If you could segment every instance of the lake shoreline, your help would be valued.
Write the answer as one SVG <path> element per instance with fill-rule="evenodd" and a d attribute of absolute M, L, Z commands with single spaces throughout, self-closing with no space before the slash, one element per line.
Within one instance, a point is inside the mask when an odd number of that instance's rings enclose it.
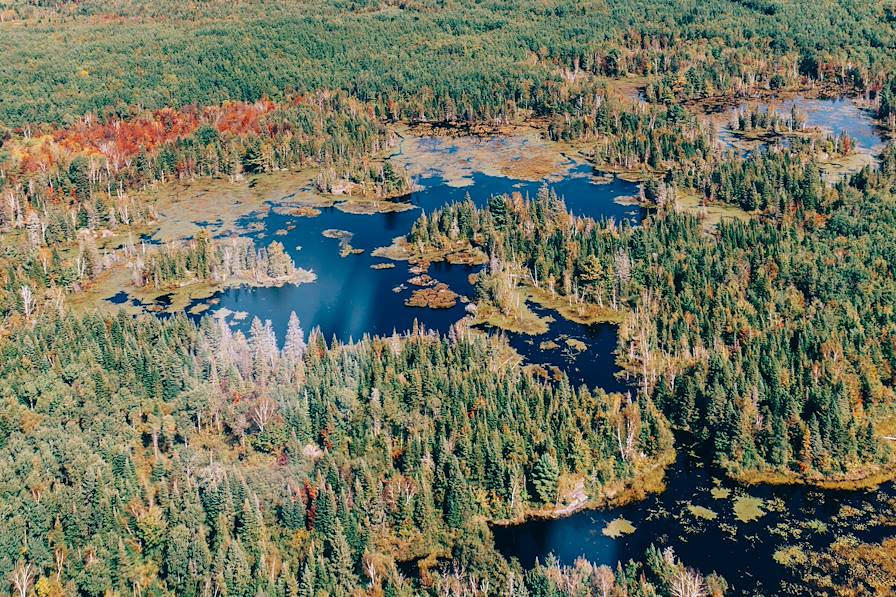
<path fill-rule="evenodd" d="M 521 514 L 517 518 L 489 521 L 490 526 L 511 527 L 535 520 L 559 520 L 584 511 L 593 510 L 611 510 L 646 499 L 649 495 L 662 493 L 666 489 L 665 478 L 666 471 L 677 459 L 677 452 L 673 449 L 666 452 L 637 476 L 630 479 L 617 481 L 606 486 L 610 488 L 609 492 L 604 490 L 597 497 L 574 501 L 571 505 L 555 506 L 551 508 L 541 508 L 531 509 Z"/>

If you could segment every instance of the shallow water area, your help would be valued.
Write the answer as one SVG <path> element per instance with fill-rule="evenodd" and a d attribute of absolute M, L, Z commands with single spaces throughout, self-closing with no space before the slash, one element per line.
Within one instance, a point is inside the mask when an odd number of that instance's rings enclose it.
<path fill-rule="evenodd" d="M 571 565 L 579 557 L 615 568 L 617 562 L 641 561 L 651 543 L 661 550 L 670 547 L 682 561 L 707 573 L 715 571 L 723 576 L 737 595 L 800 593 L 800 580 L 793 570 L 775 560 L 788 552 L 805 553 L 812 549 L 823 549 L 839 536 L 852 535 L 863 541 L 878 541 L 896 531 L 879 517 L 891 511 L 896 489 L 891 482 L 874 491 L 823 491 L 804 486 L 743 486 L 725 479 L 723 472 L 710 469 L 699 455 L 690 453 L 678 441 L 679 458 L 667 471 L 666 490 L 643 501 L 616 508 L 580 512 L 566 518 L 534 520 L 515 526 L 497 526 L 493 528 L 496 546 L 505 556 L 516 558 L 527 568 L 553 554 L 562 564 Z M 619 518 L 629 522 L 635 529 L 629 533 L 615 533 Z"/>
<path fill-rule="evenodd" d="M 645 217 L 645 209 L 618 200 L 638 195 L 639 185 L 616 178 L 603 178 L 588 165 L 563 158 L 561 167 L 548 177 L 529 180 L 482 172 L 455 143 L 423 139 L 415 144 L 414 157 L 427 165 L 415 180 L 415 192 L 398 200 L 412 204 L 413 209 L 369 214 L 348 213 L 336 207 L 319 207 L 320 215 L 310 217 L 298 216 L 288 198 L 267 210 L 246 216 L 239 224 L 260 247 L 275 241 L 282 243 L 298 267 L 312 270 L 318 278 L 312 283 L 271 288 L 232 288 L 192 302 L 186 311 L 195 317 L 207 314 L 223 318 L 235 328 L 247 331 L 253 318 L 269 319 L 282 339 L 291 312 L 295 311 L 306 331 L 318 326 L 326 338 L 336 337 L 341 341 L 357 340 L 366 335 L 387 335 L 412 330 L 416 324 L 446 334 L 452 325 L 466 315 L 467 302 L 476 298 L 468 277 L 479 267 L 434 262 L 427 272 L 437 282 L 443 282 L 462 297 L 452 308 L 440 309 L 405 306 L 415 287 L 407 282 L 413 275 L 407 263 L 373 256 L 374 249 L 390 245 L 393 239 L 407 234 L 418 217 L 451 202 L 462 201 L 468 195 L 477 205 L 484 205 L 492 195 L 518 193 L 533 198 L 545 184 L 564 198 L 571 213 L 636 225 Z M 549 364 L 568 372 L 574 384 L 584 382 L 611 390 L 624 390 L 624 385 L 614 378 L 616 335 L 614 326 L 580 326 L 557 317 L 547 336 L 563 344 L 564 338 L 575 337 L 586 343 L 586 350 L 541 351 L 538 344 L 546 338 L 531 342 L 529 337 L 507 334 L 509 341 L 529 362 Z M 454 185 L 443 174 L 456 166 L 458 159 L 470 184 Z"/>
<path fill-rule="evenodd" d="M 793 109 L 803 120 L 805 129 L 817 128 L 826 133 L 836 136 L 845 133 L 855 141 L 857 153 L 870 154 L 879 154 L 885 143 L 882 130 L 877 126 L 870 113 L 857 105 L 855 101 L 847 97 L 832 99 L 807 98 L 799 96 L 793 98 L 767 101 L 754 100 L 744 102 L 717 114 L 712 118 L 720 125 L 719 140 L 723 146 L 743 149 L 745 144 L 731 128 L 731 123 L 736 122 L 738 115 L 751 109 L 757 109 L 761 111 L 772 110 L 784 117 L 788 117 Z M 787 138 L 779 138 L 778 142 L 786 145 Z"/>

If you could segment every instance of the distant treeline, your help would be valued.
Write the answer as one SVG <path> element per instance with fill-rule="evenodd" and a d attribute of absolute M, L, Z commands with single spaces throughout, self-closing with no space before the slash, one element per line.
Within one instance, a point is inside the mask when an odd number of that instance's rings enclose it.
<path fill-rule="evenodd" d="M 505 118 L 520 108 L 550 115 L 564 102 L 569 83 L 583 76 L 647 76 L 647 98 L 661 102 L 798 84 L 801 77 L 874 91 L 893 68 L 894 29 L 879 3 L 833 0 L 784 2 L 776 0 L 734 3 L 724 0 L 669 2 L 662 1 L 595 3 L 579 0 L 488 2 L 419 0 L 407 2 L 283 2 L 274 7 L 262 2 L 156 3 L 150 5 L 124 0 L 94 0 L 38 4 L 14 0 L 0 13 L 8 23 L 0 23 L 0 123 L 13 128 L 40 122 L 70 122 L 83 114 L 127 116 L 134 109 L 219 104 L 227 100 L 254 102 L 265 97 L 280 101 L 289 94 L 339 89 L 376 106 L 377 117 L 406 119 Z"/>

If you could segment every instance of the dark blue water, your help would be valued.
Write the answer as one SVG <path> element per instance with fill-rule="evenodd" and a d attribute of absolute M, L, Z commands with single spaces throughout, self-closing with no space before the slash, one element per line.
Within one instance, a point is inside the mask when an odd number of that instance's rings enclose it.
<path fill-rule="evenodd" d="M 541 317 L 553 319 L 546 334 L 534 336 L 522 334 L 506 334 L 509 344 L 518 352 L 525 357 L 528 363 L 542 365 L 549 369 L 556 367 L 567 375 L 573 383 L 583 383 L 591 387 L 599 387 L 608 392 L 629 392 L 632 388 L 616 375 L 619 371 L 615 361 L 618 330 L 614 324 L 581 325 L 567 320 L 548 310 L 530 302 L 529 308 Z M 586 348 L 580 351 L 566 344 L 567 339 L 578 340 L 584 343 Z M 541 343 L 552 340 L 559 348 L 541 349 Z"/>
<path fill-rule="evenodd" d="M 404 305 L 416 287 L 406 284 L 411 275 L 408 264 L 371 256 L 376 248 L 390 245 L 395 237 L 406 235 L 422 212 L 430 212 L 450 202 L 462 201 L 468 194 L 475 203 L 483 206 L 492 195 L 517 192 L 534 198 L 545 182 L 531 182 L 473 173 L 473 185 L 460 188 L 448 186 L 438 175 L 416 181 L 421 189 L 403 199 L 416 207 L 409 211 L 366 215 L 352 214 L 326 207 L 318 217 L 299 217 L 273 208 L 260 220 L 261 230 L 250 234 L 259 246 L 281 241 L 298 266 L 314 271 L 318 279 L 312 283 L 271 288 L 239 288 L 223 291 L 212 298 L 211 314 L 223 308 L 241 316 L 227 318 L 234 328 L 247 330 L 253 318 L 269 319 L 282 339 L 291 311 L 295 311 L 306 331 L 318 326 L 326 338 L 336 337 L 342 341 L 357 340 L 366 335 L 386 335 L 412 329 L 415 323 L 443 333 L 464 316 L 466 304 L 460 301 L 451 309 L 410 308 Z M 507 335 L 511 343 L 531 362 L 552 365 L 566 371 L 574 382 L 600 386 L 610 391 L 626 389 L 615 377 L 616 330 L 613 326 L 580 326 L 558 318 L 548 334 L 536 337 Z M 566 176 L 548 186 L 564 198 L 571 213 L 638 224 L 644 216 L 643 208 L 615 203 L 616 198 L 637 195 L 638 185 L 617 179 L 597 185 L 590 166 L 582 165 L 571 168 Z M 479 268 L 435 262 L 428 270 L 429 275 L 471 300 L 476 300 L 468 278 Z M 563 344 L 562 336 L 580 339 L 590 346 L 581 354 L 569 350 L 539 351 L 540 341 L 557 338 Z M 352 232 L 351 245 L 364 253 L 340 257 L 340 241 L 323 235 L 328 228 Z M 379 263 L 392 263 L 395 268 L 376 270 L 370 266 Z M 256 221 L 252 215 L 243 224 Z"/>
<path fill-rule="evenodd" d="M 551 520 L 533 520 L 520 525 L 493 528 L 496 546 L 506 556 L 517 559 L 527 568 L 553 554 L 564 564 L 571 565 L 579 557 L 615 568 L 617 562 L 642 561 L 646 550 L 652 544 L 662 549 L 670 547 L 683 562 L 706 573 L 717 572 L 733 587 L 732 594 L 775 595 L 787 593 L 781 583 L 800 586 L 800 579 L 773 558 L 779 548 L 794 546 L 804 551 L 823 549 L 840 536 L 852 535 L 863 541 L 878 542 L 896 531 L 878 517 L 892 511 L 889 502 L 896 494 L 892 482 L 875 491 L 822 491 L 800 486 L 763 486 L 745 487 L 725 479 L 723 471 L 708 469 L 700 458 L 690 455 L 679 444 L 679 458 L 666 474 L 667 489 L 642 501 L 618 508 L 580 512 L 566 518 Z M 734 500 L 740 494 L 762 499 L 764 515 L 750 522 L 739 521 L 734 513 Z M 633 533 L 615 539 L 601 533 L 609 522 L 622 516 L 636 528 Z M 689 504 L 710 509 L 718 516 L 713 520 L 700 519 L 690 511 Z M 714 481 L 731 493 L 727 498 L 718 499 L 710 493 Z"/>

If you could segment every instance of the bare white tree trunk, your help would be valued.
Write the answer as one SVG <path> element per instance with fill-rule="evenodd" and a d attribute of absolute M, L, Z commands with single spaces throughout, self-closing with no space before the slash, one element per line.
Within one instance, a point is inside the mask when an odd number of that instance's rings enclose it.
<path fill-rule="evenodd" d="M 34 577 L 34 569 L 32 565 L 20 562 L 11 573 L 10 579 L 13 586 L 18 597 L 27 597 L 33 583 Z"/>
<path fill-rule="evenodd" d="M 20 286 L 20 292 L 23 304 L 23 312 L 27 320 L 30 320 L 35 308 L 35 301 L 32 290 L 26 285 Z"/>

